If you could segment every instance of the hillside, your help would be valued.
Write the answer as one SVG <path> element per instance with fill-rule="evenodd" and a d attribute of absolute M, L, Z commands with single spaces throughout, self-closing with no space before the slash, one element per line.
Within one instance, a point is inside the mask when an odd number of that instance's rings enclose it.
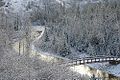
<path fill-rule="evenodd" d="M 80 68 L 84 70 L 81 71 L 79 67 L 82 66 L 72 66 L 60 65 L 61 61 L 68 60 L 75 58 L 78 58 L 88 56 L 105 55 L 110 56 L 108 55 L 116 56 L 120 57 L 120 0 L 0 0 L 0 65 L 0 79 L 3 80 L 73 80 L 77 80 L 79 79 L 86 80 L 94 74 L 96 74 L 98 77 L 97 70 L 84 66 Z M 103 68 L 101 70 L 106 71 L 112 73 L 114 70 L 114 74 L 119 75 L 119 70 L 120 65 L 114 66 L 101 64 Z M 101 65 L 95 64 L 95 67 L 100 66 L 96 69 L 100 69 Z M 99 71 L 102 76 L 106 77 L 102 71 Z M 108 77 L 111 75 L 106 73 Z M 84 75 L 79 74 L 80 72 Z M 89 75 L 86 73 L 89 72 Z M 85 73 L 82 71 L 86 71 Z"/>
<path fill-rule="evenodd" d="M 119 0 L 107 0 L 109 1 L 103 0 L 93 0 L 79 1 L 81 0 L 72 1 L 72 0 L 60 2 L 48 0 L 48 2 L 44 3 L 44 0 L 42 5 L 43 6 L 39 5 L 41 3 L 40 2 L 35 4 L 38 6 L 33 5 L 34 3 L 35 2 L 31 2 L 31 6 L 30 4 L 29 7 L 32 11 L 31 12 L 32 20 L 33 24 L 38 25 L 42 25 L 46 26 L 46 28 L 44 36 L 39 42 L 40 43 L 36 43 L 36 47 L 37 47 L 43 51 L 47 52 L 51 52 L 61 56 L 66 57 L 73 54 L 74 56 L 74 53 L 72 53 L 71 48 L 77 52 L 79 52 L 78 55 L 84 53 L 94 56 L 95 55 L 110 55 L 119 56 L 120 46 L 120 37 L 119 39 L 120 33 L 120 28 L 119 24 L 120 18 L 120 4 Z"/>

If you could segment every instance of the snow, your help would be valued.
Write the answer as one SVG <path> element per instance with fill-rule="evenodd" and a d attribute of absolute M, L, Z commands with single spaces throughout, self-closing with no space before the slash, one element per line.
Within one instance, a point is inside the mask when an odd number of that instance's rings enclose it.
<path fill-rule="evenodd" d="M 110 74 L 112 74 L 116 76 L 120 77 L 120 64 L 116 65 L 111 65 L 108 63 L 95 63 L 93 64 L 86 64 L 89 66 L 93 68 L 101 70 Z"/>
<path fill-rule="evenodd" d="M 26 7 L 29 1 L 34 1 L 39 2 L 39 0 L 3 0 L 5 1 L 7 6 L 11 7 L 13 10 L 13 12 L 15 12 L 19 13 L 20 11 L 24 11 L 22 12 L 26 11 Z M 89 3 L 98 3 L 104 1 L 102 0 L 84 0 L 80 2 L 80 5 L 83 6 Z M 71 0 L 54 0 L 57 2 L 62 5 L 64 5 L 64 2 L 68 3 L 64 6 L 66 6 L 68 7 L 69 5 L 69 1 Z M 41 5 L 41 9 L 43 5 L 41 1 L 41 4 L 38 5 Z M 28 10 L 31 11 L 31 10 L 32 9 Z"/>
<path fill-rule="evenodd" d="M 63 1 L 59 0 L 55 0 L 63 6 L 63 4 L 64 6 Z"/>
<path fill-rule="evenodd" d="M 96 63 L 92 64 L 89 64 L 87 65 L 93 68 L 101 70 L 110 74 L 113 74 L 117 76 L 120 76 L 120 70 L 119 72 L 120 65 L 111 65 L 108 63 Z M 74 53 L 74 55 L 72 54 L 73 55 L 69 55 L 69 58 L 71 56 L 75 56 L 72 58 L 81 58 L 88 57 L 90 56 L 84 53 L 80 54 L 82 53 L 77 52 L 73 49 L 71 49 L 72 53 Z M 50 56 L 58 58 L 59 58 L 61 57 L 59 57 L 51 54 L 52 53 L 46 52 L 38 52 L 44 55 L 43 57 L 46 59 L 48 58 L 45 58 L 45 54 L 47 56 Z M 40 31 L 42 30 L 43 32 L 40 37 L 39 36 L 37 40 L 41 38 L 42 35 L 43 37 L 44 31 L 44 27 L 37 26 L 35 27 L 36 26 L 32 27 L 37 30 L 41 30 Z M 73 67 L 70 68 L 71 70 L 76 69 L 73 71 L 77 72 L 81 72 L 80 66 L 75 66 L 75 68 Z M 32 49 L 35 50 L 36 50 L 33 44 Z M 82 72 L 83 74 L 87 74 L 84 72 L 86 71 Z M 63 58 L 61 58 L 61 59 L 65 59 Z M 89 75 L 91 75 L 90 72 Z M 100 59 L 95 59 L 98 60 Z M 79 63 L 78 61 L 77 63 Z M 78 54 L 79 54 L 79 55 L 78 56 Z M 108 59 L 109 61 L 109 58 Z M 101 60 L 102 60 L 102 59 L 101 58 Z M 85 60 L 85 62 L 86 62 L 86 61 Z M 82 62 L 81 61 L 81 63 L 82 63 Z M 75 64 L 76 64 L 76 63 L 75 62 Z"/>
<path fill-rule="evenodd" d="M 45 27 L 43 26 L 32 26 L 33 30 L 36 31 L 42 31 L 41 35 L 34 40 L 33 42 L 37 41 L 38 40 L 43 36 L 45 29 Z"/>
<path fill-rule="evenodd" d="M 5 8 L 10 9 L 11 7 L 12 11 L 13 12 L 18 13 L 26 11 L 26 8 L 25 8 L 27 5 L 29 1 L 33 1 L 31 0 L 4 0 L 6 4 L 5 6 L 9 6 Z"/>
<path fill-rule="evenodd" d="M 103 71 L 107 72 L 111 74 L 113 74 L 120 77 L 120 69 L 119 71 L 120 67 L 120 64 L 116 65 L 111 65 L 107 63 L 95 63 L 93 64 L 88 64 L 88 66 L 98 69 L 102 70 Z M 18 12 L 22 10 L 23 12 L 25 9 L 26 8 L 22 5 L 26 5 L 28 1 L 32 1 L 30 0 L 25 0 L 27 1 L 23 0 L 5 0 L 7 4 L 8 2 L 12 5 L 10 5 L 13 9 L 14 7 L 14 12 Z M 71 49 L 72 53 L 76 53 L 73 55 L 73 54 L 68 56 L 68 57 L 75 56 L 74 58 L 82 58 L 87 57 L 89 56 L 84 53 L 82 55 L 81 53 L 74 51 L 76 50 Z M 103 1 L 101 0 L 90 0 L 90 3 L 97 3 Z M 42 36 L 44 32 L 45 28 L 43 26 L 42 31 L 41 37 L 40 35 L 36 40 L 40 39 Z M 83 1 L 79 4 L 84 5 L 88 3 L 89 2 L 85 0 Z M 55 0 L 59 3 L 63 3 L 59 0 Z M 47 55 L 50 53 L 45 52 L 47 53 L 42 53 Z M 38 29 L 42 29 L 40 28 L 38 27 Z M 32 48 L 34 49 L 33 45 Z"/>
<path fill-rule="evenodd" d="M 112 74 L 114 75 L 120 77 L 120 70 L 119 69 L 120 69 L 120 64 L 117 65 L 111 65 L 108 62 L 103 62 L 103 63 L 93 63 L 93 64 L 87 64 L 87 66 L 88 66 L 94 69 L 100 70 L 109 74 Z M 72 58 L 78 59 L 79 58 L 89 57 L 90 56 L 84 53 L 81 54 L 81 53 L 79 54 L 79 52 L 77 52 L 74 49 L 71 49 L 73 54 L 74 53 L 74 55 L 72 55 L 72 56 L 76 56 Z M 117 60 L 120 60 L 120 58 L 118 58 L 118 59 L 117 58 L 111 58 L 111 60 L 116 60 L 117 59 Z M 96 61 L 99 61 L 99 59 L 96 59 Z M 80 72 L 79 70 L 75 72 Z M 106 59 L 109 60 L 109 58 Z M 103 59 L 100 59 L 100 60 L 103 60 Z M 106 60 L 105 58 L 104 60 Z M 81 63 L 83 63 L 83 61 Z M 78 54 L 79 54 L 79 55 Z M 70 55 L 71 56 L 71 55 Z M 93 60 L 94 61 L 94 60 Z M 86 62 L 86 61 L 85 61 Z M 90 62 L 91 62 L 91 61 Z M 75 63 L 76 64 L 76 63 Z M 76 66 L 77 67 L 77 66 Z M 77 69 L 77 68 L 76 68 Z"/>
<path fill-rule="evenodd" d="M 107 67 L 106 66 L 106 71 L 109 73 L 115 74 L 115 75 L 120 77 L 120 64 L 118 65 L 114 65 Z"/>
<path fill-rule="evenodd" d="M 87 73 L 88 76 L 92 76 L 92 73 L 90 72 L 90 68 L 85 66 L 86 65 L 80 65 L 78 66 L 70 67 L 70 71 L 71 69 L 72 71 L 80 73 L 82 75 L 86 75 Z"/>
<path fill-rule="evenodd" d="M 85 53 L 82 53 L 78 51 L 76 51 L 76 50 L 72 48 L 70 49 L 72 53 L 71 54 L 67 56 L 67 58 L 72 59 L 77 59 L 87 57 L 88 57 L 90 56 Z"/>

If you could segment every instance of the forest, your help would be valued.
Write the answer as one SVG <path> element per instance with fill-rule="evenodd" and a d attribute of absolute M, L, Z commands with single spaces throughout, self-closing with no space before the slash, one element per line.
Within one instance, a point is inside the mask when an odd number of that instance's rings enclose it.
<path fill-rule="evenodd" d="M 40 3 L 42 4 L 42 2 L 36 4 L 38 6 L 32 5 L 36 3 L 32 2 L 31 2 L 28 7 L 29 8 L 33 10 L 33 12 L 31 12 L 32 20 L 32 22 L 36 25 L 45 25 L 46 28 L 44 36 L 37 44 L 36 42 L 36 47 L 38 47 L 38 50 L 54 53 L 63 57 L 66 57 L 71 58 L 75 53 L 72 52 L 72 48 L 73 49 L 77 52 L 79 52 L 78 55 L 84 53 L 94 56 L 97 55 L 105 55 L 120 56 L 120 28 L 119 24 L 120 18 L 120 4 L 119 0 L 105 0 L 93 2 L 88 1 L 86 5 L 86 3 L 81 1 L 82 0 L 74 0 L 76 1 L 70 0 L 64 1 L 64 2 L 60 4 L 55 1 L 51 0 L 48 0 L 48 3 L 46 0 L 44 4 L 44 0 L 43 2 L 43 8 L 41 5 L 39 6 Z"/>
<path fill-rule="evenodd" d="M 73 78 L 76 79 L 81 79 L 83 78 L 84 80 L 88 79 L 84 77 L 77 73 L 70 70 L 70 68 L 63 65 L 58 65 L 57 63 L 53 62 L 47 62 L 41 59 L 41 55 L 38 55 L 41 53 L 36 54 L 36 51 L 35 54 L 37 55 L 33 56 L 33 54 L 31 57 L 31 45 L 32 40 L 31 37 L 32 25 L 30 13 L 31 12 L 27 11 L 27 6 L 26 2 L 23 2 L 22 7 L 16 9 L 16 7 L 12 5 L 13 1 L 5 0 L 0 0 L 0 80 L 59 80 L 70 79 L 72 80 Z M 16 44 L 17 42 L 18 49 L 16 48 Z M 20 11 L 16 11 L 19 9 L 20 9 Z M 21 48 L 23 49 L 21 52 Z M 21 40 L 24 39 L 24 41 Z M 14 49 L 15 47 L 16 49 L 16 50 Z M 17 3 L 16 1 L 15 3 Z M 25 8 L 25 12 L 24 10 Z"/>
<path fill-rule="evenodd" d="M 80 79 L 83 80 L 88 80 L 88 78 L 77 73 L 69 70 L 70 67 L 67 67 L 63 65 L 59 65 L 53 62 L 47 62 L 40 59 L 38 55 L 39 53 L 36 55 L 31 57 L 31 45 L 33 45 L 34 44 L 37 51 L 47 52 L 57 56 L 64 57 L 70 59 L 74 57 L 76 57 L 81 54 L 84 54 L 92 56 L 101 55 L 105 55 L 120 56 L 120 1 L 118 0 L 0 0 L 0 80 L 76 80 Z M 32 26 L 44 26 L 45 30 L 43 36 L 37 41 L 33 43 L 32 42 Z M 15 51 L 14 46 L 17 42 L 18 44 L 18 52 Z M 23 45 L 23 47 L 20 46 Z M 23 49 L 22 51 L 20 50 Z"/>

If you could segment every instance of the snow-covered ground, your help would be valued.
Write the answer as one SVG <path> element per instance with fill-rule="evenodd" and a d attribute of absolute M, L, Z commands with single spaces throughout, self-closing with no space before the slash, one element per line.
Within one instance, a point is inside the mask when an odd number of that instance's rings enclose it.
<path fill-rule="evenodd" d="M 89 64 L 87 65 L 93 68 L 101 70 L 110 74 L 112 74 L 116 76 L 120 77 L 120 64 L 116 65 L 111 65 L 108 63 L 96 63 L 92 64 Z"/>
<path fill-rule="evenodd" d="M 94 64 L 88 64 L 88 66 L 98 69 L 102 70 L 103 71 L 107 72 L 111 74 L 115 74 L 113 75 L 118 76 L 120 77 L 120 69 L 119 71 L 120 67 L 120 64 L 116 65 L 111 65 L 107 63 L 96 63 Z M 26 5 L 27 2 L 31 0 L 3 0 L 6 1 L 6 5 L 10 5 L 13 9 L 14 7 L 14 11 L 17 12 L 21 11 L 22 9 L 24 12 L 25 8 L 23 5 Z M 74 58 L 78 57 L 76 58 L 80 57 L 79 58 L 88 56 L 86 54 L 82 54 L 78 55 L 78 53 L 77 53 L 73 50 L 71 51 L 76 54 L 72 55 L 71 55 L 68 57 L 73 56 L 77 56 Z M 83 0 L 85 1 L 80 3 L 83 4 L 87 4 L 87 1 L 91 1 L 92 3 L 101 1 L 103 0 Z M 58 1 L 59 3 L 63 3 L 59 1 L 61 0 L 55 0 Z M 39 38 L 37 40 L 41 37 L 40 35 Z"/>
<path fill-rule="evenodd" d="M 78 51 L 74 50 L 76 49 L 71 48 L 71 54 L 67 56 L 66 57 L 70 59 L 76 59 L 81 58 L 88 57 L 90 56 L 85 53 L 82 53 Z"/>
<path fill-rule="evenodd" d="M 32 42 L 34 42 L 38 40 L 43 36 L 45 29 L 45 27 L 43 26 L 32 26 L 32 29 L 34 32 L 41 31 L 43 32 Z"/>

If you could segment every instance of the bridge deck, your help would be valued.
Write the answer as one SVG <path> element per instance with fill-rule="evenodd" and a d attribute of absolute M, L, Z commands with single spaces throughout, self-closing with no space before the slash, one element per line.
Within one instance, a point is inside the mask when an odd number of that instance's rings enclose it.
<path fill-rule="evenodd" d="M 98 57 L 88 57 L 76 59 L 74 59 L 70 62 L 74 65 L 78 65 L 85 64 L 95 63 L 108 62 L 114 62 L 112 61 L 116 62 L 120 62 L 120 58 L 118 57 L 108 57 L 110 56 L 105 57 L 101 57 L 97 56 Z"/>

